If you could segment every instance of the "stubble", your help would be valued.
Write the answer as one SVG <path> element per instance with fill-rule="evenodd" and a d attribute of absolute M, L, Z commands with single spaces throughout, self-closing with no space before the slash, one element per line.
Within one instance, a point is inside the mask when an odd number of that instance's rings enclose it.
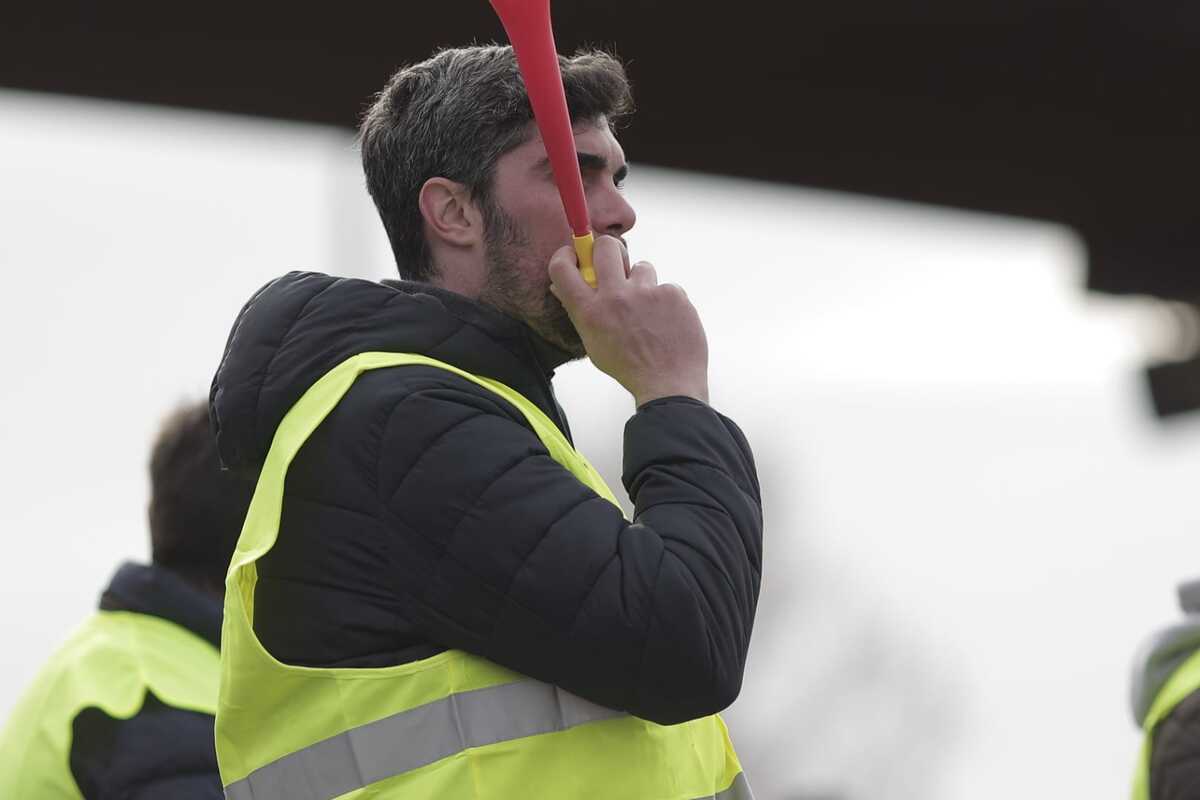
<path fill-rule="evenodd" d="M 485 241 L 487 249 L 488 274 L 479 299 L 524 322 L 544 339 L 577 359 L 586 357 L 586 351 L 575 327 L 565 309 L 549 290 L 549 285 L 533 281 L 528 277 L 546 269 L 546 264 L 531 264 L 538 256 L 531 252 L 530 239 L 500 208 L 494 205 L 485 212 Z"/>

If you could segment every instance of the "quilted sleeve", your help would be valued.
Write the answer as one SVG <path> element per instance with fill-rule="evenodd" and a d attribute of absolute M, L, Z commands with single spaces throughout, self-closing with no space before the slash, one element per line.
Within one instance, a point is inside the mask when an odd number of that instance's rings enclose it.
<path fill-rule="evenodd" d="M 469 651 L 598 703 L 667 725 L 713 713 L 729 705 L 739 693 L 759 587 L 762 530 L 759 492 L 751 453 L 737 427 L 702 403 L 681 398 L 658 400 L 640 409 L 625 427 L 625 479 L 637 511 L 633 524 L 551 458 L 537 437 L 503 401 L 464 389 L 442 388 L 414 392 L 397 403 L 382 431 L 377 485 L 387 526 L 393 533 L 392 565 L 397 587 L 416 622 L 437 644 Z"/>
<path fill-rule="evenodd" d="M 1188 697 L 1157 725 L 1151 754 L 1150 775 L 1150 800 L 1190 800 L 1200 795 L 1200 691 Z"/>

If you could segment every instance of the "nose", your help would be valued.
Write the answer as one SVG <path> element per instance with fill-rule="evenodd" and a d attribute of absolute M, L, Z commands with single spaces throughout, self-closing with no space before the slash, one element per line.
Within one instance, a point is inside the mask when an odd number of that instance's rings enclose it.
<path fill-rule="evenodd" d="M 589 199 L 590 222 L 595 233 L 620 237 L 633 228 L 636 222 L 636 212 L 622 193 L 614 186 L 608 186 L 597 192 L 593 192 Z"/>

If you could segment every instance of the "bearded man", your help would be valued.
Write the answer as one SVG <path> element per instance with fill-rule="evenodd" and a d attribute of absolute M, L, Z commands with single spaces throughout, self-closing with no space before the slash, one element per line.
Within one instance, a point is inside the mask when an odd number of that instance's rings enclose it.
<path fill-rule="evenodd" d="M 379 798 L 748 798 L 751 792 L 719 716 L 740 691 L 760 583 L 762 503 L 751 451 L 739 427 L 708 405 L 707 343 L 699 317 L 679 286 L 659 285 L 653 265 L 629 262 L 623 239 L 636 217 L 620 186 L 628 169 L 614 126 L 631 107 L 624 67 L 603 51 L 559 58 L 596 244 L 596 289 L 580 278 L 562 205 L 513 54 L 506 46 L 448 49 L 395 73 L 361 123 L 361 149 L 367 184 L 391 243 L 402 280 L 377 283 L 294 271 L 253 295 L 235 322 L 210 398 L 218 446 L 226 466 L 264 468 L 229 577 L 216 746 L 228 798 L 332 798 L 361 789 Z M 551 383 L 556 367 L 584 356 L 630 391 L 636 409 L 625 427 L 623 481 L 636 511 L 628 521 L 605 483 L 575 449 Z"/>

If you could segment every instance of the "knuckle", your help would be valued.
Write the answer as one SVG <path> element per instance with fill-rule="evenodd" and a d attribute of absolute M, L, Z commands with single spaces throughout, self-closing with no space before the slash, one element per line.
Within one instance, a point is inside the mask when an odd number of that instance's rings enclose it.
<path fill-rule="evenodd" d="M 640 275 L 653 276 L 657 274 L 652 264 L 644 261 L 639 261 L 631 267 L 631 274 L 636 274 Z"/>
<path fill-rule="evenodd" d="M 618 314 L 623 315 L 630 311 L 633 305 L 633 299 L 630 292 L 621 292 L 608 297 L 607 306 L 614 312 Z"/>

